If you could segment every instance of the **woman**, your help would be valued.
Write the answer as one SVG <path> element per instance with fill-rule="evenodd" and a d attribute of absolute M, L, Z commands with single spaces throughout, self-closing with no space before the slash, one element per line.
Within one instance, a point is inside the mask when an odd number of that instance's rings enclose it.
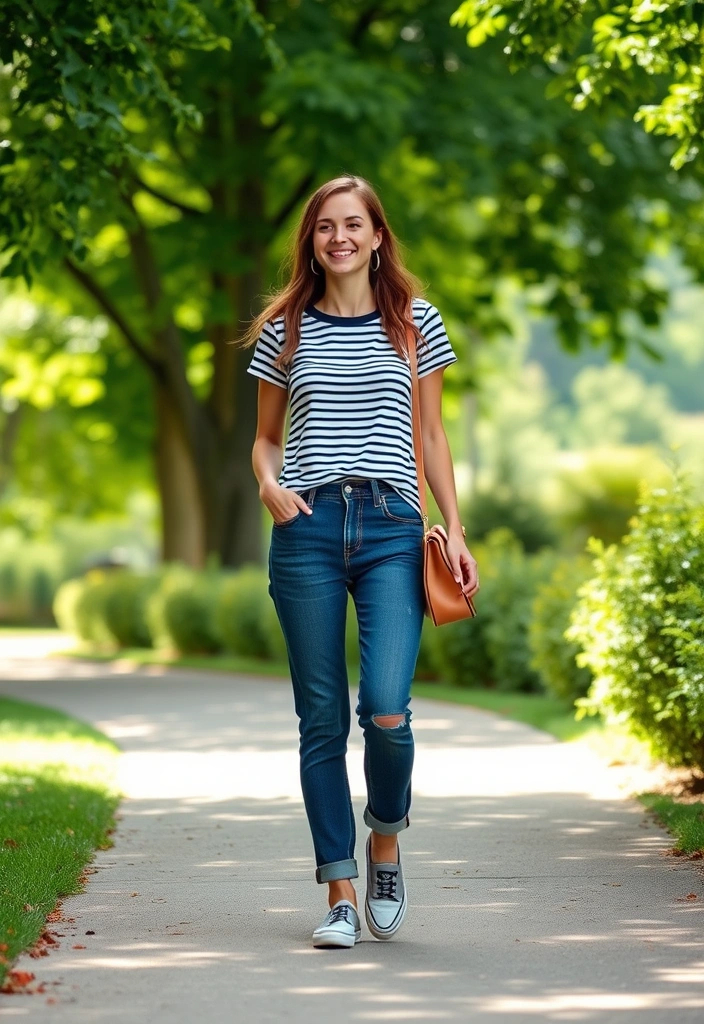
<path fill-rule="evenodd" d="M 364 765 L 368 797 L 363 819 L 368 826 L 365 914 L 369 929 L 376 938 L 388 939 L 400 928 L 408 904 L 396 835 L 409 825 L 413 750 L 409 703 L 423 620 L 422 545 L 423 531 L 413 448 L 410 372 L 406 352 L 408 326 L 417 344 L 420 405 L 427 480 L 445 520 L 449 538 L 448 553 L 457 579 L 468 593 L 476 589 L 477 566 L 465 544 L 458 509 L 451 456 L 440 416 L 443 368 L 456 360 L 437 310 L 421 298 L 419 283 L 405 270 L 378 197 L 365 179 L 347 175 L 324 184 L 308 200 L 298 229 L 290 281 L 255 321 L 243 344 L 257 344 L 248 370 L 259 379 L 257 430 L 252 459 L 261 498 L 273 517 L 269 562 L 269 588 L 287 644 L 296 712 L 299 718 L 301 784 L 315 852 L 317 881 L 328 885 L 330 911 L 312 936 L 315 947 L 352 947 L 361 935 L 356 896 L 355 826 L 345 762 L 350 713 L 344 639 L 348 591 L 353 597 L 358 620 L 361 664 L 357 715 L 365 740 Z M 291 425 L 284 452 L 283 437 L 287 408 Z"/>

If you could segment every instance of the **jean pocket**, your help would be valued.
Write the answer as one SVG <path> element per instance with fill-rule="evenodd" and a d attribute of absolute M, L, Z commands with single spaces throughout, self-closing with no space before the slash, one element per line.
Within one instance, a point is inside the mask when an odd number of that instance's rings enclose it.
<path fill-rule="evenodd" d="M 414 524 L 422 524 L 422 520 L 420 516 L 410 503 L 395 491 L 385 493 L 380 495 L 381 506 L 385 516 L 392 521 Z"/>
<path fill-rule="evenodd" d="M 280 522 L 273 521 L 273 527 L 279 529 L 287 527 L 291 525 L 297 521 L 302 514 L 302 510 L 300 508 L 297 513 L 292 517 L 287 519 Z"/>

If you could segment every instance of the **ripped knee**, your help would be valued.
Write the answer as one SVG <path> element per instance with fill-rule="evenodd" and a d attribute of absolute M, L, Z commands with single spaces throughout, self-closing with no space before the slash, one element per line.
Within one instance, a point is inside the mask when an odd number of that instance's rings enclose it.
<path fill-rule="evenodd" d="M 386 715 L 374 715 L 370 718 L 376 726 L 383 729 L 394 729 L 399 728 L 406 723 L 407 719 L 406 714 L 390 714 Z"/>

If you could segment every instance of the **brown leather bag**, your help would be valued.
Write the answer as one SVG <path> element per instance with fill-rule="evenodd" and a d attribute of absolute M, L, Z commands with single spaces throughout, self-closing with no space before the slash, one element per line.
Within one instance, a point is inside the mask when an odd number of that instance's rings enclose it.
<path fill-rule="evenodd" d="M 463 593 L 461 586 L 455 579 L 446 550 L 447 536 L 444 526 L 438 525 L 429 528 L 421 430 L 416 340 L 412 331 L 407 329 L 407 340 L 412 382 L 412 405 L 415 460 L 424 531 L 423 542 L 423 574 L 426 603 L 425 613 L 437 626 L 476 616 L 476 610 L 471 596 Z"/>

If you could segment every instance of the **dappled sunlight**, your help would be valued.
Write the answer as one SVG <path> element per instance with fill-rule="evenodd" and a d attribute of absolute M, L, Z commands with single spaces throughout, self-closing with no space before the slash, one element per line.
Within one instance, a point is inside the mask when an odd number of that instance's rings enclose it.
<path fill-rule="evenodd" d="M 704 1008 L 704 996 L 687 996 L 677 997 L 670 994 L 639 992 L 601 992 L 585 991 L 581 992 L 558 993 L 533 997 L 492 996 L 481 1000 L 467 1000 L 467 1008 L 476 1013 L 540 1015 L 554 1020 L 592 1020 L 594 1012 L 611 1011 L 621 1012 L 637 1010 L 660 1010 L 666 1012 L 678 1009 Z"/>
<path fill-rule="evenodd" d="M 694 887 L 704 899 L 687 863 L 660 856 L 671 842 L 619 785 L 619 777 L 585 748 L 567 747 L 533 730 L 464 708 L 437 707 L 414 699 L 417 754 L 410 830 L 400 837 L 410 897 L 408 922 L 394 943 L 375 943 L 367 934 L 354 950 L 313 950 L 309 935 L 325 908 L 325 891 L 314 883 L 312 849 L 300 791 L 296 724 L 289 686 L 272 681 L 199 677 L 195 674 L 120 675 L 118 702 L 108 676 L 90 679 L 79 674 L 69 683 L 45 678 L 14 683 L 24 698 L 52 704 L 52 689 L 68 711 L 98 723 L 122 746 L 121 779 L 126 792 L 112 848 L 99 852 L 84 895 L 65 898 L 60 943 L 43 961 L 27 961 L 39 978 L 63 980 L 54 990 L 70 1016 L 76 993 L 95 1009 L 95 1020 L 118 1024 L 123 1010 L 103 993 L 129 977 L 130 1000 L 141 1023 L 158 990 L 174 1014 L 215 1019 L 211 1007 L 238 1007 L 253 1020 L 266 1001 L 268 1019 L 315 1018 L 335 1000 L 345 1007 L 341 1019 L 369 1021 L 572 1020 L 605 1024 L 637 1014 L 638 1024 L 661 1024 L 665 1011 L 700 1010 L 704 949 L 699 902 L 682 902 Z M 359 730 L 353 724 L 348 763 L 357 819 L 358 895 L 364 887 L 364 784 Z"/>

